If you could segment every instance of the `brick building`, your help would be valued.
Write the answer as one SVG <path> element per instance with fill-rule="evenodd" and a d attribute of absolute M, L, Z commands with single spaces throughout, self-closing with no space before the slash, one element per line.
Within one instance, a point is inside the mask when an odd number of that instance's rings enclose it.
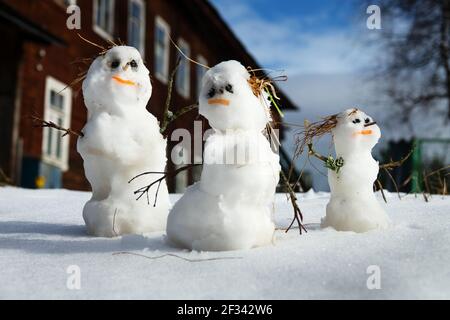
<path fill-rule="evenodd" d="M 129 45 L 137 47 L 143 55 L 153 78 L 153 95 L 148 106 L 149 111 L 161 119 L 167 92 L 168 78 L 177 61 L 178 51 L 171 45 L 169 35 L 187 55 L 198 61 L 211 66 L 223 60 L 237 59 L 247 66 L 258 67 L 256 62 L 234 35 L 211 4 L 204 0 L 4 0 L 0 0 L 0 31 L 3 37 L 0 62 L 0 160 L 0 166 L 14 184 L 25 187 L 65 188 L 87 190 L 89 186 L 84 176 L 82 161 L 76 150 L 76 139 L 72 137 L 62 138 L 57 132 L 46 129 L 34 128 L 29 115 L 36 113 L 63 126 L 81 130 L 87 120 L 80 85 L 61 91 L 75 79 L 82 68 L 87 69 L 80 63 L 74 63 L 83 58 L 96 56 L 99 50 L 80 39 L 77 34 L 104 46 L 108 45 L 107 41 L 120 39 Z M 173 97 L 173 107 L 182 107 L 196 102 L 201 78 L 206 70 L 202 68 L 185 60 L 178 71 Z M 68 17 L 67 6 L 75 3 L 81 10 L 81 30 L 69 30 L 66 25 Z M 171 191 L 180 191 L 196 179 L 196 172 L 190 171 L 168 182 Z M 192 112 L 173 123 L 170 129 L 185 128 L 192 132 L 194 120 L 198 118 L 198 113 Z M 281 92 L 283 109 L 297 109 Z M 174 164 L 168 163 L 169 170 L 173 170 Z M 208 123 L 203 119 L 204 129 Z"/>

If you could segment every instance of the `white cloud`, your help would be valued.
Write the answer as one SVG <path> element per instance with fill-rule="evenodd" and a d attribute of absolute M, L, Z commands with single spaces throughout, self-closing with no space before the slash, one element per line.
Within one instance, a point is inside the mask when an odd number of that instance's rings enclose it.
<path fill-rule="evenodd" d="M 293 16 L 288 16 L 281 20 L 268 20 L 256 13 L 247 3 L 234 3 L 232 7 L 227 5 L 224 17 L 236 34 L 261 64 L 265 67 L 285 70 L 289 75 L 314 73 L 328 74 L 356 72 L 370 63 L 371 56 L 364 46 L 359 45 L 362 41 L 358 41 L 358 35 L 352 27 L 339 29 L 327 28 L 313 28 L 315 24 L 325 23 L 326 15 L 319 13 L 315 16 L 310 16 L 301 21 Z"/>

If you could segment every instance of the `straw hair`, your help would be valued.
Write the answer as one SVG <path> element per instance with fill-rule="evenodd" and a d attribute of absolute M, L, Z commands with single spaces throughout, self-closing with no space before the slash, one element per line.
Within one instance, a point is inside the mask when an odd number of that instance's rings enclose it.
<path fill-rule="evenodd" d="M 256 75 L 256 71 L 261 71 L 264 69 L 251 69 L 249 66 L 247 69 L 250 74 L 250 78 L 248 82 L 253 92 L 256 97 L 260 97 L 263 93 L 268 91 L 275 99 L 280 100 L 280 99 L 273 84 L 274 81 L 286 81 L 288 76 L 282 76 L 275 79 L 271 79 L 266 76 L 261 78 Z"/>
<path fill-rule="evenodd" d="M 318 139 L 329 133 L 337 126 L 338 120 L 338 113 L 330 116 L 326 117 L 319 121 L 312 123 L 310 123 L 306 120 L 302 131 L 297 134 L 296 149 L 296 153 L 295 151 L 296 156 L 302 154 L 305 148 L 308 144 L 312 143 L 313 139 Z"/>
<path fill-rule="evenodd" d="M 107 40 L 109 46 L 105 47 L 92 41 L 85 38 L 78 33 L 78 37 L 85 42 L 101 50 L 95 57 L 91 58 L 84 58 L 78 59 L 71 64 L 81 63 L 85 64 L 88 68 L 91 63 L 99 56 L 103 56 L 111 49 L 115 47 L 122 46 L 125 44 L 119 39 L 117 43 L 111 40 Z M 59 94 L 68 88 L 72 88 L 86 79 L 87 75 L 87 70 L 84 70 L 79 73 L 75 79 L 58 93 Z"/>

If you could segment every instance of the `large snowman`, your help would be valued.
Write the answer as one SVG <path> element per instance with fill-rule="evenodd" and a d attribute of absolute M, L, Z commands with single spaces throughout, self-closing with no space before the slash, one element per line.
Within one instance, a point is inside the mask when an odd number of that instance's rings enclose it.
<path fill-rule="evenodd" d="M 160 133 L 157 119 L 145 109 L 152 93 L 149 72 L 145 66 L 139 53 L 134 47 L 116 46 L 97 58 L 91 65 L 83 85 L 84 102 L 88 110 L 88 119 L 83 131 L 84 137 L 78 139 L 78 150 L 84 160 L 85 174 L 92 187 L 93 194 L 91 200 L 84 206 L 83 215 L 89 233 L 96 236 L 109 237 L 125 234 L 140 234 L 165 229 L 169 206 L 168 190 L 165 182 L 161 185 L 156 206 L 149 206 L 147 202 L 136 201 L 133 192 L 137 186 L 127 183 L 131 178 L 145 171 L 164 172 L 166 164 L 166 142 Z M 151 190 L 149 194 L 156 194 L 156 190 Z"/>
<path fill-rule="evenodd" d="M 371 151 L 381 137 L 380 129 L 370 116 L 357 109 L 349 109 L 338 115 L 336 125 L 332 130 L 333 140 L 337 157 L 341 157 L 344 161 L 344 165 L 338 170 L 328 170 L 328 178 L 331 191 L 331 199 L 327 206 L 326 216 L 322 221 L 322 227 L 332 227 L 339 231 L 365 232 L 374 229 L 383 229 L 389 226 L 389 218 L 377 200 L 373 191 L 373 185 L 377 178 L 379 170 L 379 163 L 373 159 Z"/>
<path fill-rule="evenodd" d="M 270 118 L 265 94 L 256 95 L 249 84 L 250 74 L 238 61 L 228 61 L 219 64 L 208 71 L 203 79 L 201 94 L 199 101 L 199 112 L 209 120 L 214 132 L 206 141 L 204 156 L 204 164 L 200 182 L 190 187 L 170 212 L 167 227 L 168 240 L 184 248 L 201 251 L 222 251 L 246 249 L 271 243 L 275 228 L 272 218 L 274 195 L 280 173 L 279 158 L 272 150 L 268 141 L 262 132 Z"/>

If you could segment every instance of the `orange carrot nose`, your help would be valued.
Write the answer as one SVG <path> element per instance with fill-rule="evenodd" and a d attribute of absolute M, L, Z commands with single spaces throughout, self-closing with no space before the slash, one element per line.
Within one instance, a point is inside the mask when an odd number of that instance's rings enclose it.
<path fill-rule="evenodd" d="M 363 131 L 358 131 L 353 134 L 355 135 L 359 135 L 357 134 L 366 135 L 370 135 L 374 132 L 371 130 L 361 130 Z"/>
<path fill-rule="evenodd" d="M 114 76 L 111 78 L 120 84 L 124 85 L 135 86 L 136 84 L 135 82 L 128 80 L 123 79 L 118 76 Z"/>
<path fill-rule="evenodd" d="M 208 102 L 209 105 L 219 105 L 228 106 L 230 105 L 230 101 L 226 99 L 209 99 Z"/>

